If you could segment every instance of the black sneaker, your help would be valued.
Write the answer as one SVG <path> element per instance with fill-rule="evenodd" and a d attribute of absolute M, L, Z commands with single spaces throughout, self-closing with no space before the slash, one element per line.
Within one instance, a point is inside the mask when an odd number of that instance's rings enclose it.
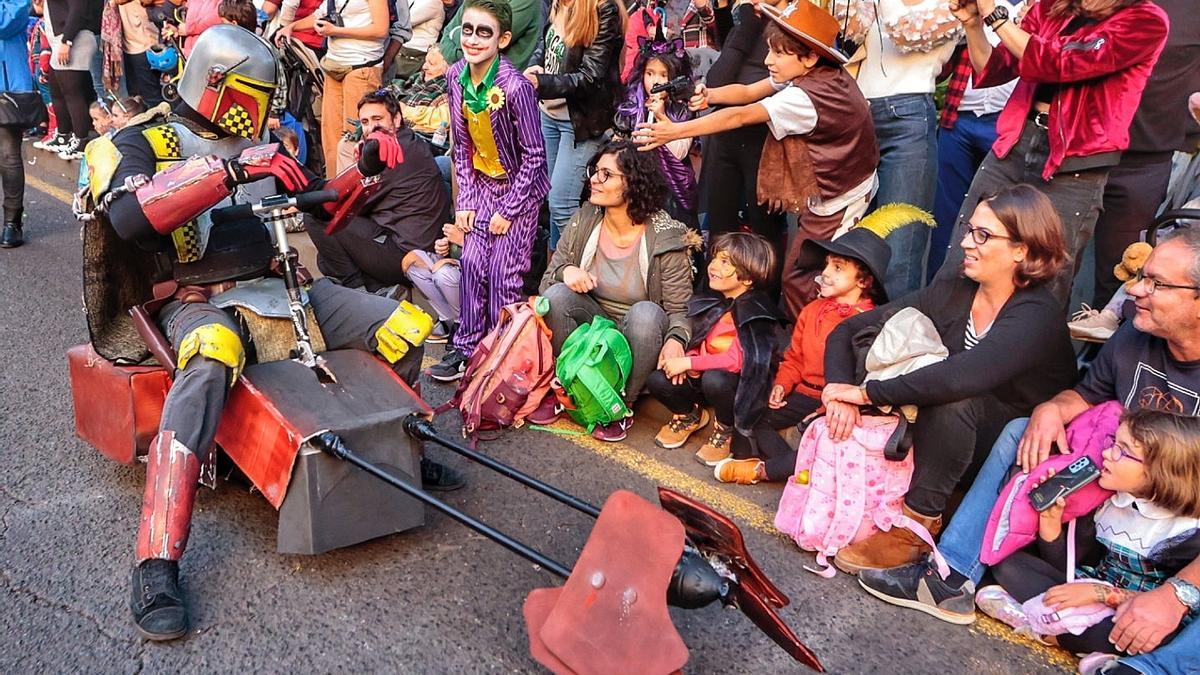
<path fill-rule="evenodd" d="M 869 593 L 887 603 L 920 611 L 947 622 L 960 625 L 967 625 L 975 622 L 974 584 L 968 580 L 958 587 L 941 579 L 931 558 L 928 556 L 920 562 L 882 570 L 862 570 L 859 574 L 859 583 Z"/>
<path fill-rule="evenodd" d="M 465 480 L 459 472 L 443 464 L 422 457 L 420 462 L 422 486 L 425 491 L 447 492 L 457 490 L 465 486 Z"/>
<path fill-rule="evenodd" d="M 427 372 L 432 379 L 443 382 L 448 382 L 455 381 L 461 378 L 468 358 L 456 349 L 451 349 L 446 351 L 440 362 L 430 367 Z"/>
<path fill-rule="evenodd" d="M 179 638 L 187 632 L 187 617 L 182 592 L 178 583 L 178 562 L 159 559 L 148 559 L 133 569 L 131 607 L 137 631 L 144 637 L 150 640 L 161 641 Z"/>
<path fill-rule="evenodd" d="M 429 336 L 426 337 L 425 342 L 428 344 L 446 344 L 452 336 L 452 326 L 450 322 L 443 320 L 439 320 L 434 325 Z"/>

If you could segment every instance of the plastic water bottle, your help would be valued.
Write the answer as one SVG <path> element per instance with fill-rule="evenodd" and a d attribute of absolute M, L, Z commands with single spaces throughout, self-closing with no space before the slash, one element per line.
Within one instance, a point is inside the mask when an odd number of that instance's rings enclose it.
<path fill-rule="evenodd" d="M 431 143 L 436 147 L 441 148 L 445 148 L 447 144 L 448 128 L 447 122 L 442 121 L 432 136 Z"/>

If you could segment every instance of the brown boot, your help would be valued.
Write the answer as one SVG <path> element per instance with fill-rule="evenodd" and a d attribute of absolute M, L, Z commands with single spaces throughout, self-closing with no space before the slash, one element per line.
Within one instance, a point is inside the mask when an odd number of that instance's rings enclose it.
<path fill-rule="evenodd" d="M 917 562 L 932 549 L 916 534 L 907 528 L 894 527 L 890 530 L 879 532 L 865 539 L 840 550 L 835 557 L 835 565 L 845 573 L 856 574 L 865 569 L 888 569 Z M 903 514 L 926 528 L 932 537 L 936 537 L 942 526 L 942 516 L 933 518 L 920 515 L 904 505 L 902 509 Z"/>

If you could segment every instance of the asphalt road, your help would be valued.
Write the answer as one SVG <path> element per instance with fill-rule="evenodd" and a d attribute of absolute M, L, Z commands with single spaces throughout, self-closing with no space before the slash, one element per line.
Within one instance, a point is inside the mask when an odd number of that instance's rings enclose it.
<path fill-rule="evenodd" d="M 199 495 L 188 552 L 182 566 L 193 628 L 185 638 L 168 644 L 142 642 L 132 628 L 127 607 L 133 543 L 145 469 L 114 464 L 74 437 L 65 351 L 87 339 L 81 310 L 79 230 L 62 201 L 31 186 L 27 195 L 27 246 L 0 252 L 0 351 L 8 362 L 0 374 L 0 672 L 386 672 L 423 673 L 540 672 L 529 656 L 521 606 L 530 589 L 556 585 L 556 579 L 434 512 L 424 528 L 315 557 L 279 555 L 275 551 L 275 513 L 264 499 L 231 482 Z M 845 574 L 827 581 L 801 569 L 812 559 L 769 527 L 781 489 L 773 486 L 721 486 L 685 451 L 661 451 L 650 440 L 658 425 L 644 415 L 625 444 L 603 445 L 530 429 L 510 432 L 480 448 L 597 504 L 618 488 L 652 498 L 659 482 L 690 493 L 735 517 L 762 567 L 793 601 L 781 615 L 834 673 L 1061 673 L 1063 658 L 1002 639 L 996 629 L 956 627 L 872 600 Z M 447 501 L 542 548 L 555 559 L 573 562 L 588 535 L 590 520 L 495 475 L 433 449 L 431 455 L 463 470 L 471 483 Z M 692 654 L 686 670 L 693 673 L 804 672 L 737 612 L 713 607 L 671 613 Z M 59 164 L 42 159 L 28 168 L 36 179 L 67 189 L 72 182 L 54 170 Z M 426 385 L 425 394 L 434 406 L 450 396 L 450 387 Z M 454 413 L 443 416 L 438 426 L 453 433 Z"/>

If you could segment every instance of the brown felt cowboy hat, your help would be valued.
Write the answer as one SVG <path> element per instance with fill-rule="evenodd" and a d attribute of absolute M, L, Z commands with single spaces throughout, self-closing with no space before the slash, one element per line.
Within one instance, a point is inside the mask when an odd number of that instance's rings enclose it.
<path fill-rule="evenodd" d="M 765 16 L 777 24 L 788 34 L 804 43 L 821 56 L 839 64 L 845 64 L 849 59 L 834 46 L 840 29 L 838 22 L 829 12 L 805 0 L 796 0 L 781 10 L 764 3 L 758 4 L 758 10 Z"/>

